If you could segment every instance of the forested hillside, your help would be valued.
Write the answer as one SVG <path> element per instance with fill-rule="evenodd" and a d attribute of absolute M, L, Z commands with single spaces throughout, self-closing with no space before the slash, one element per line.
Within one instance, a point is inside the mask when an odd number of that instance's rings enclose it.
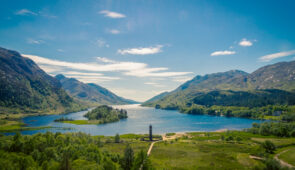
<path fill-rule="evenodd" d="M 61 85 L 59 81 L 53 77 L 47 74 L 41 69 L 30 59 L 21 56 L 18 52 L 0 48 L 0 108 L 0 113 L 61 113 L 81 110 L 83 107 L 71 97 L 63 90 Z"/>
<path fill-rule="evenodd" d="M 176 109 L 190 113 L 193 110 L 197 108 L 209 108 L 212 106 L 223 106 L 248 107 L 248 111 L 252 110 L 256 107 L 261 107 L 271 105 L 295 105 L 295 61 L 291 62 L 283 62 L 263 67 L 250 74 L 242 71 L 236 70 L 220 73 L 209 74 L 204 76 L 197 76 L 191 80 L 185 83 L 173 91 L 160 97 L 156 97 L 156 100 L 152 99 L 142 104 L 145 106 L 150 106 L 165 109 Z M 245 108 L 240 108 L 241 110 L 245 110 Z"/>

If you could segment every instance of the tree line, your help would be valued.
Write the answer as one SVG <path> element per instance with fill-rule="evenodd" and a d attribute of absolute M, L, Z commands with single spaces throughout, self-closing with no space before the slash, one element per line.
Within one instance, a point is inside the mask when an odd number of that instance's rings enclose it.
<path fill-rule="evenodd" d="M 41 169 L 45 170 L 52 169 L 68 170 L 75 169 L 98 169 L 113 170 L 117 169 L 132 170 L 138 169 L 141 167 L 144 169 L 152 169 L 151 164 L 145 152 L 141 151 L 135 155 L 131 146 L 127 144 L 123 155 L 116 153 L 112 153 L 101 149 L 104 144 L 100 137 L 93 137 L 87 134 L 79 132 L 80 133 L 66 133 L 66 134 L 46 132 L 45 134 L 38 133 L 38 134 L 28 136 L 24 136 L 17 132 L 14 136 L 0 136 L 0 169 L 6 170 L 15 169 L 19 169 L 23 170 L 28 169 Z M 120 142 L 118 135 L 113 143 Z"/>

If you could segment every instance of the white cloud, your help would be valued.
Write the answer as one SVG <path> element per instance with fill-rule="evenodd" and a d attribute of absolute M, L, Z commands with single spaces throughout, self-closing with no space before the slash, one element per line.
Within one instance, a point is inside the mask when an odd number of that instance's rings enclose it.
<path fill-rule="evenodd" d="M 120 49 L 119 48 L 118 53 L 119 53 L 123 55 L 127 54 L 138 55 L 143 55 L 154 54 L 162 52 L 161 49 L 164 46 L 162 45 L 158 45 L 154 47 L 144 47 L 136 48 L 122 49 L 124 50 Z"/>
<path fill-rule="evenodd" d="M 38 14 L 27 9 L 22 9 L 18 11 L 14 14 L 19 15 L 36 15 Z"/>
<path fill-rule="evenodd" d="M 87 75 L 83 76 L 85 75 L 80 76 L 74 75 L 68 75 L 64 74 L 65 76 L 70 78 L 74 78 L 82 82 L 87 83 L 97 83 L 109 81 L 117 80 L 121 79 L 118 77 L 102 76 L 85 76 Z"/>
<path fill-rule="evenodd" d="M 251 46 L 254 44 L 252 42 L 244 38 L 245 39 L 242 39 L 239 43 L 240 46 L 249 47 L 247 46 Z"/>
<path fill-rule="evenodd" d="M 108 30 L 109 33 L 114 34 L 119 34 L 121 32 L 119 30 L 115 29 L 112 29 Z"/>
<path fill-rule="evenodd" d="M 149 66 L 145 63 L 133 62 L 125 62 L 110 60 L 106 58 L 98 57 L 99 60 L 104 62 L 104 64 L 100 64 L 95 62 L 89 63 L 78 63 L 55 60 L 54 60 L 38 56 L 22 54 L 25 57 L 27 57 L 31 59 L 41 66 L 40 67 L 45 65 L 47 68 L 51 66 L 55 68 L 55 71 L 68 69 L 75 70 L 94 72 L 121 72 L 125 75 L 129 76 L 142 77 L 168 77 L 181 76 L 189 74 L 193 73 L 191 72 L 171 72 L 165 71 L 169 69 L 164 67 L 153 68 L 147 67 Z"/>
<path fill-rule="evenodd" d="M 103 10 L 99 12 L 99 13 L 104 15 L 105 17 L 114 18 L 123 18 L 127 17 L 123 14 L 119 13 L 106 10 Z"/>
<path fill-rule="evenodd" d="M 226 55 L 232 55 L 236 53 L 235 51 L 230 51 L 226 50 L 224 51 L 216 51 L 212 53 L 211 52 L 211 56 L 215 56 Z"/>
<path fill-rule="evenodd" d="M 126 75 L 138 77 L 169 77 L 180 76 L 190 74 L 193 72 L 159 72 L 153 71 L 153 69 L 149 69 L 147 68 L 145 69 L 133 71 L 131 71 L 124 73 Z M 163 70 L 167 70 L 167 68 L 156 68 L 158 69 L 154 69 L 157 70 L 158 71 Z"/>
<path fill-rule="evenodd" d="M 98 60 L 104 63 L 116 63 L 116 61 L 103 57 L 97 57 Z"/>
<path fill-rule="evenodd" d="M 41 44 L 45 42 L 42 40 L 37 40 L 30 38 L 28 38 L 27 41 L 27 43 L 32 44 Z"/>
<path fill-rule="evenodd" d="M 50 74 L 64 71 L 63 67 L 51 65 L 42 64 L 38 64 L 38 66 L 44 70 L 45 72 Z"/>
<path fill-rule="evenodd" d="M 78 63 L 70 62 L 55 60 L 50 59 L 38 56 L 22 54 L 23 56 L 31 59 L 37 63 L 39 64 L 46 65 L 50 65 L 62 67 L 71 69 L 89 71 L 127 71 L 145 68 L 146 66 L 146 64 L 144 63 L 128 62 L 123 62 L 108 64 L 87 63 Z"/>
<path fill-rule="evenodd" d="M 293 55 L 295 54 L 295 50 L 290 50 L 292 51 L 288 51 L 276 53 L 263 56 L 258 59 L 263 62 L 267 62 L 277 58 L 285 57 L 288 56 Z"/>
<path fill-rule="evenodd" d="M 62 49 L 57 49 L 58 52 L 64 52 L 64 50 Z"/>
<path fill-rule="evenodd" d="M 66 71 L 68 72 L 63 72 L 64 75 L 71 75 L 82 76 L 80 75 L 84 76 L 82 75 L 87 76 L 103 76 L 103 74 L 101 73 L 94 73 L 84 72 L 70 71 Z"/>
<path fill-rule="evenodd" d="M 107 44 L 105 40 L 101 39 L 98 39 L 96 42 L 98 46 L 98 47 L 103 48 L 101 47 L 105 47 L 109 48 L 110 47 L 109 44 Z"/>
<path fill-rule="evenodd" d="M 55 15 L 53 15 L 49 13 L 46 11 L 40 11 L 39 14 L 40 16 L 45 17 L 49 19 L 54 19 L 59 18 Z"/>

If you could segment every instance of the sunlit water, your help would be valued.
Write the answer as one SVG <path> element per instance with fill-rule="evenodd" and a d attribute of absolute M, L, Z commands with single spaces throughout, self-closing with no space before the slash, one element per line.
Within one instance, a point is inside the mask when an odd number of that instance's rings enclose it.
<path fill-rule="evenodd" d="M 87 111 L 76 112 L 64 115 L 57 115 L 37 116 L 27 117 L 22 120 L 31 127 L 46 126 L 50 126 L 54 128 L 28 131 L 23 131 L 22 134 L 31 134 L 48 131 L 55 132 L 76 132 L 80 131 L 94 135 L 103 135 L 112 136 L 117 133 L 122 134 L 132 133 L 141 134 L 147 134 L 149 125 L 153 125 L 153 132 L 156 134 L 161 134 L 169 132 L 178 132 L 201 131 L 214 131 L 222 129 L 240 129 L 249 128 L 253 122 L 260 122 L 259 120 L 255 120 L 239 118 L 230 118 L 217 116 L 197 115 L 182 114 L 177 111 L 154 109 L 155 108 L 142 107 L 139 105 L 122 105 L 113 107 L 126 109 L 128 113 L 128 118 L 117 122 L 97 125 L 78 125 L 56 122 L 53 121 L 63 116 L 77 120 L 87 119 L 83 116 Z"/>

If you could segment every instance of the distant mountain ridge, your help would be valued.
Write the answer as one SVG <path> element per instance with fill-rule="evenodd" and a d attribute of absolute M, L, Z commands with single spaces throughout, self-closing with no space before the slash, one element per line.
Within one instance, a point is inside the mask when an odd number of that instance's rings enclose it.
<path fill-rule="evenodd" d="M 82 106 L 78 103 L 64 91 L 59 81 L 46 73 L 41 69 L 30 59 L 21 56 L 18 52 L 10 50 L 5 49 L 0 47 L 0 107 L 1 105 L 0 113 L 7 113 L 11 112 L 18 113 L 18 112 L 25 113 L 27 112 L 32 113 L 36 112 L 39 113 L 61 113 L 81 110 Z"/>
<path fill-rule="evenodd" d="M 161 97 L 156 100 L 149 100 L 142 105 L 149 106 L 156 106 L 156 105 L 164 107 L 164 108 L 169 105 L 177 106 L 180 105 L 185 105 L 194 103 L 197 104 L 196 101 L 203 103 L 200 99 L 208 101 L 202 104 L 209 104 L 208 98 L 212 99 L 212 92 L 224 91 L 221 93 L 213 93 L 218 95 L 214 97 L 217 101 L 219 101 L 229 94 L 233 97 L 232 95 L 240 95 L 247 96 L 251 98 L 252 102 L 256 93 L 260 93 L 260 99 L 266 98 L 270 96 L 275 97 L 274 94 L 280 94 L 281 100 L 284 100 L 288 95 L 288 99 L 294 95 L 295 89 L 295 60 L 290 62 L 282 62 L 262 67 L 250 74 L 243 71 L 237 70 L 233 70 L 225 72 L 203 75 L 205 76 L 197 76 L 191 80 L 186 82 L 173 91 L 168 93 Z M 267 91 L 263 91 L 269 89 L 276 89 L 280 91 Z M 276 104 L 275 100 L 269 103 Z M 280 104 L 284 103 L 284 101 L 279 101 Z M 247 95 L 242 92 L 249 92 Z M 242 93 L 232 93 L 236 91 Z M 223 103 L 224 106 L 229 104 Z M 265 96 L 261 96 L 262 92 Z M 219 102 L 216 102 L 221 105 L 223 105 Z M 211 103 L 217 103 L 211 101 Z"/>
<path fill-rule="evenodd" d="M 78 98 L 78 99 L 87 101 L 94 102 L 101 104 L 105 104 L 109 105 L 114 104 L 133 104 L 138 102 L 120 97 L 105 88 L 93 83 L 85 83 L 81 82 L 74 78 L 68 78 L 61 74 L 57 75 L 56 76 L 56 77 L 60 82 L 65 90 L 72 96 Z"/>

